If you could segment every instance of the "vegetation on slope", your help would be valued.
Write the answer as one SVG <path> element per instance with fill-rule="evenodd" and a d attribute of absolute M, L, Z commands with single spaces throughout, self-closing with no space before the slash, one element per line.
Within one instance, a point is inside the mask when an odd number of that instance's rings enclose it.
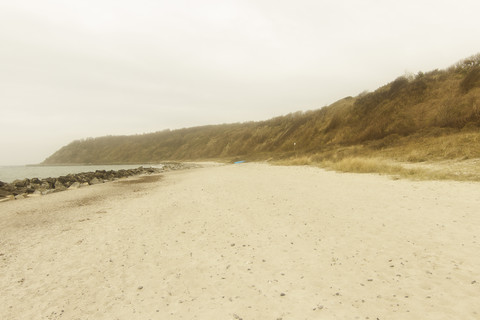
<path fill-rule="evenodd" d="M 170 160 L 225 159 L 245 158 L 257 160 L 273 158 L 280 159 L 307 157 L 310 162 L 334 161 L 338 162 L 345 158 L 372 156 L 412 162 L 430 160 L 480 158 L 479 138 L 480 134 L 480 54 L 462 61 L 446 70 L 436 70 L 407 77 L 403 76 L 371 93 L 363 93 L 356 97 L 347 97 L 319 110 L 294 113 L 264 121 L 196 127 L 131 136 L 111 136 L 75 141 L 59 150 L 45 160 L 43 164 L 100 163 L 143 163 Z"/>

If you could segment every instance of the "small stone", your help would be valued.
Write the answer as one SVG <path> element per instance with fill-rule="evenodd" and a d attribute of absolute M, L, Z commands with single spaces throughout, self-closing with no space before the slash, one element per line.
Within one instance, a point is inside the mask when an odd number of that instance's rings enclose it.
<path fill-rule="evenodd" d="M 285 296 L 285 293 L 281 293 L 280 296 Z"/>
<path fill-rule="evenodd" d="M 143 288 L 143 286 L 139 286 L 138 289 L 138 290 L 142 290 Z"/>

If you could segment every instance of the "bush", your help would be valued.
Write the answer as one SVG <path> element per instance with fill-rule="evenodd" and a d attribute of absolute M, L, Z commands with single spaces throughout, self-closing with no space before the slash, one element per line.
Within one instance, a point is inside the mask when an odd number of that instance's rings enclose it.
<path fill-rule="evenodd" d="M 465 93 L 466 93 L 473 88 L 479 86 L 480 88 L 480 66 L 476 66 L 467 73 L 467 74 L 461 82 L 460 84 L 460 88 L 464 94 Z"/>

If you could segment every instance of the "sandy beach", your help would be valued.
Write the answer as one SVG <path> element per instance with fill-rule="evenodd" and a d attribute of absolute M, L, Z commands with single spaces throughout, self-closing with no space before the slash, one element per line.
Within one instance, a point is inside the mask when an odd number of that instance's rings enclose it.
<path fill-rule="evenodd" d="M 284 167 L 261 164 L 212 166 L 102 184 L 29 199 L 0 203 L 0 319 L 283 319 L 480 319 L 480 183 L 394 180 L 384 176 L 336 173 L 312 167 Z"/>

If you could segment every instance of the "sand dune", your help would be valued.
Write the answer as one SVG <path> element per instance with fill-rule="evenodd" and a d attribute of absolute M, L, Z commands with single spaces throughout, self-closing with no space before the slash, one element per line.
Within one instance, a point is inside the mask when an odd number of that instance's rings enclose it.
<path fill-rule="evenodd" d="M 396 181 L 376 175 L 341 174 L 310 167 L 277 167 L 260 164 L 218 166 L 168 173 L 157 179 L 109 183 L 30 199 L 0 203 L 0 319 L 354 319 L 480 319 L 480 183 Z"/>

